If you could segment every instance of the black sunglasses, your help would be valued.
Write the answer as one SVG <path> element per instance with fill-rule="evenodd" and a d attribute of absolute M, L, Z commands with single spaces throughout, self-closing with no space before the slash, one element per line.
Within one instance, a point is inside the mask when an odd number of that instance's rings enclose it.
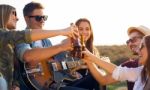
<path fill-rule="evenodd" d="M 30 18 L 35 18 L 35 20 L 39 22 L 40 21 L 43 19 L 45 22 L 47 20 L 48 16 L 47 15 L 41 16 L 35 15 L 37 16 L 27 16 Z"/>
<path fill-rule="evenodd" d="M 131 41 L 131 43 L 135 43 L 137 40 L 138 39 L 142 39 L 142 37 L 134 37 L 126 41 L 126 44 L 129 44 Z"/>

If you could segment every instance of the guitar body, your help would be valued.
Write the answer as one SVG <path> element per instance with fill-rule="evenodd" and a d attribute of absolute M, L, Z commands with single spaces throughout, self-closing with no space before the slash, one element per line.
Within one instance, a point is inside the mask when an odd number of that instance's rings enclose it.
<path fill-rule="evenodd" d="M 25 83 L 30 89 L 31 90 L 48 90 L 48 89 L 50 85 L 53 81 L 53 76 L 49 68 L 48 61 L 44 61 L 44 60 L 39 63 L 32 62 L 28 63 L 24 63 L 22 68 L 25 69 L 20 73 L 22 74 L 22 78 L 23 78 Z"/>
<path fill-rule="evenodd" d="M 25 63 L 22 65 L 24 70 L 20 73 L 22 73 L 22 76 L 26 85 L 31 89 L 28 90 L 48 90 L 53 83 L 54 81 L 55 83 L 55 88 L 56 88 L 60 87 L 62 82 L 64 81 L 71 82 L 77 79 L 77 78 L 70 74 L 71 70 L 79 65 L 83 64 L 82 63 L 81 61 L 62 61 L 48 60 L 44 60 L 38 63 L 35 62 Z"/>
<path fill-rule="evenodd" d="M 73 81 L 77 79 L 70 74 L 70 73 L 72 69 L 69 69 L 66 65 L 64 69 L 62 63 L 62 62 L 66 62 L 64 61 L 50 61 L 49 64 L 50 68 L 50 72 L 51 70 L 53 74 L 53 79 L 56 83 L 60 83 L 64 81 L 65 80 Z"/>

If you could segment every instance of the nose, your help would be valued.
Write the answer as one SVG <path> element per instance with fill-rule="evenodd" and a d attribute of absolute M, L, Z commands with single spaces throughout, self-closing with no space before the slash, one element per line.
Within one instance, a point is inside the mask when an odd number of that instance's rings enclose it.
<path fill-rule="evenodd" d="M 17 18 L 16 21 L 19 21 L 19 18 Z"/>
<path fill-rule="evenodd" d="M 44 23 L 45 22 L 44 18 L 41 18 L 41 21 L 39 22 Z"/>
<path fill-rule="evenodd" d="M 86 35 L 87 34 L 86 30 L 84 30 L 80 33 L 83 35 Z"/>
<path fill-rule="evenodd" d="M 16 21 L 20 20 L 19 19 L 16 15 Z"/>

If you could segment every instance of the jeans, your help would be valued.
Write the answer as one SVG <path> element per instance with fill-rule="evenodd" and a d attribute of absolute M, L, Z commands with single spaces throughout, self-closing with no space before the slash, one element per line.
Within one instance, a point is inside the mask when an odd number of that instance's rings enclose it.
<path fill-rule="evenodd" d="M 87 89 L 79 88 L 77 87 L 65 86 L 66 87 L 62 87 L 58 90 L 89 90 Z"/>
<path fill-rule="evenodd" d="M 0 77 L 0 90 L 7 90 L 7 84 L 5 79 L 1 76 Z"/>
<path fill-rule="evenodd" d="M 81 79 L 80 79 L 68 84 L 67 86 L 76 87 L 83 88 L 89 90 L 100 90 L 99 85 L 99 83 L 93 78 L 91 74 L 88 74 L 88 75 Z"/>

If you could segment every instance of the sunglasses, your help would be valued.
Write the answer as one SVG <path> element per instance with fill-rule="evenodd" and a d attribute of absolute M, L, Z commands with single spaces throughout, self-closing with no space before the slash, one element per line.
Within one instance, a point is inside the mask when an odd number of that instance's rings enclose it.
<path fill-rule="evenodd" d="M 12 11 L 12 14 L 16 16 L 17 16 L 17 15 L 16 11 Z"/>
<path fill-rule="evenodd" d="M 138 39 L 142 39 L 142 37 L 134 37 L 126 41 L 126 44 L 129 44 L 131 41 L 131 43 L 135 43 Z"/>
<path fill-rule="evenodd" d="M 41 16 L 35 15 L 37 16 L 27 16 L 30 18 L 35 18 L 35 20 L 39 22 L 43 19 L 45 22 L 47 20 L 48 16 L 47 15 Z"/>

